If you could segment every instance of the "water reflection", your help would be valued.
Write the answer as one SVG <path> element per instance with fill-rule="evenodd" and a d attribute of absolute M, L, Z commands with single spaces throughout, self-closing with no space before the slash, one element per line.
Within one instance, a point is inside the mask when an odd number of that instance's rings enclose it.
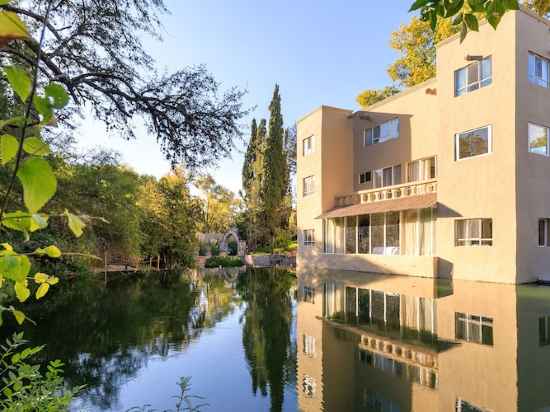
<path fill-rule="evenodd" d="M 367 411 L 386 412 L 429 411 L 518 411 L 550 411 L 550 287 L 505 285 L 464 282 L 445 283 L 431 279 L 363 274 L 350 272 L 325 272 L 316 274 L 304 273 L 299 274 L 299 298 L 297 326 L 298 345 L 298 383 L 299 409 L 305 411 Z"/>
<path fill-rule="evenodd" d="M 27 308 L 27 312 L 37 323 L 36 327 L 28 326 L 25 334 L 34 344 L 45 344 L 44 359 L 64 359 L 67 381 L 72 385 L 86 384 L 87 388 L 73 406 L 73 410 L 120 411 L 147 404 L 158 410 L 174 409 L 174 395 L 178 394 L 177 384 L 181 376 L 191 376 L 192 394 L 203 395 L 210 406 L 207 410 L 222 410 L 226 407 L 242 410 L 294 410 L 296 402 L 294 379 L 296 360 L 292 334 L 293 304 L 290 293 L 296 278 L 287 272 L 275 271 L 252 271 L 247 274 L 228 276 L 221 274 L 185 276 L 169 276 L 162 280 L 155 276 L 139 276 L 112 281 L 106 286 L 99 282 L 83 279 L 71 284 L 66 283 L 39 305 Z M 216 375 L 216 386 L 211 380 Z"/>

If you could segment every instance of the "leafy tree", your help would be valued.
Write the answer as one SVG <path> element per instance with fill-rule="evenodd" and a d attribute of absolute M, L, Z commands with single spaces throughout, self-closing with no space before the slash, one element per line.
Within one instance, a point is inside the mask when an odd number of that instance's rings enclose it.
<path fill-rule="evenodd" d="M 207 175 L 199 177 L 196 181 L 195 184 L 202 193 L 203 211 L 200 228 L 203 233 L 224 233 L 230 229 L 235 223 L 235 219 L 237 212 L 240 207 L 240 202 L 235 196 L 233 192 L 216 183 L 212 176 Z"/>
<path fill-rule="evenodd" d="M 143 119 L 149 132 L 155 135 L 166 157 L 175 164 L 183 160 L 188 168 L 203 167 L 227 155 L 233 146 L 233 140 L 240 135 L 239 121 L 246 113 L 240 102 L 244 92 L 234 87 L 220 95 L 219 85 L 203 66 L 187 67 L 166 75 L 157 71 L 152 57 L 144 50 L 141 40 L 145 34 L 160 40 L 160 16 L 168 12 L 162 0 L 136 0 L 130 1 L 108 0 L 58 1 L 48 11 L 47 21 L 44 16 L 50 0 L 32 0 L 24 2 L 0 1 L 0 10 L 4 15 L 15 12 L 28 23 L 29 31 L 11 33 L 3 42 L 4 47 L 0 47 L 0 66 L 13 64 L 29 68 L 39 55 L 44 78 L 54 79 L 69 91 L 73 104 L 59 115 L 58 121 L 68 125 L 85 104 L 91 107 L 96 118 L 104 122 L 108 130 L 126 138 L 134 138 L 136 118 Z M 38 42 L 39 30 L 46 20 L 46 42 Z M 23 39 L 16 42 L 11 39 Z"/>
<path fill-rule="evenodd" d="M 282 210 L 284 199 L 287 193 L 287 188 L 285 185 L 285 175 L 287 168 L 284 146 L 284 138 L 283 119 L 281 111 L 281 99 L 279 91 L 279 86 L 275 85 L 273 96 L 269 109 L 270 113 L 269 126 L 269 130 L 266 142 L 264 162 L 264 169 L 261 194 L 262 198 L 265 216 L 265 222 L 267 230 L 267 235 L 271 238 L 275 235 L 276 229 L 281 226 L 282 220 Z"/>
<path fill-rule="evenodd" d="M 245 155 L 242 171 L 242 187 L 246 197 L 251 193 L 251 189 L 254 182 L 254 164 L 257 156 L 258 144 L 257 140 L 258 136 L 258 131 L 257 122 L 255 118 L 251 121 L 251 131 L 250 138 Z"/>
<path fill-rule="evenodd" d="M 388 86 L 383 89 L 379 90 L 373 89 L 369 89 L 365 90 L 358 95 L 356 99 L 357 102 L 360 106 L 365 108 L 396 94 L 400 92 L 399 88 L 392 86 Z"/>

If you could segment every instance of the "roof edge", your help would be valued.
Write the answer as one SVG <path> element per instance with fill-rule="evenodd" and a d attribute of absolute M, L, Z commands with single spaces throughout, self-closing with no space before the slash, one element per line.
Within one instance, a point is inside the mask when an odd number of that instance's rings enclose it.
<path fill-rule="evenodd" d="M 390 96 L 378 102 L 366 107 L 358 112 L 368 112 L 372 109 L 381 106 L 386 103 L 396 100 L 399 98 L 409 94 L 429 85 L 437 82 L 437 78 L 435 76 L 423 82 L 405 89 L 397 94 Z"/>
<path fill-rule="evenodd" d="M 300 117 L 296 120 L 296 124 L 300 123 L 301 122 L 308 117 L 320 110 L 326 109 L 337 110 L 346 112 L 351 113 L 353 113 L 353 110 L 340 108 L 333 106 L 325 105 L 321 105 L 312 110 L 304 115 Z"/>

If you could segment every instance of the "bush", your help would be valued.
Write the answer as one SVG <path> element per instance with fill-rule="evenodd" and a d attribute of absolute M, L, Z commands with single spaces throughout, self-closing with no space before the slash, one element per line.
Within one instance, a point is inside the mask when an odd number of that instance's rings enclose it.
<path fill-rule="evenodd" d="M 216 243 L 212 243 L 211 246 L 210 250 L 211 256 L 219 256 L 220 252 L 220 248 L 218 244 Z"/>
<path fill-rule="evenodd" d="M 238 244 L 237 242 L 233 240 L 228 243 L 228 248 L 230 257 L 231 256 L 236 256 L 238 253 Z"/>
<path fill-rule="evenodd" d="M 207 259 L 205 263 L 205 267 L 207 268 L 228 267 L 240 267 L 244 265 L 241 259 L 237 257 L 221 256 L 214 256 Z"/>
<path fill-rule="evenodd" d="M 199 248 L 199 256 L 207 256 L 209 251 L 209 245 L 206 243 L 200 243 Z"/>

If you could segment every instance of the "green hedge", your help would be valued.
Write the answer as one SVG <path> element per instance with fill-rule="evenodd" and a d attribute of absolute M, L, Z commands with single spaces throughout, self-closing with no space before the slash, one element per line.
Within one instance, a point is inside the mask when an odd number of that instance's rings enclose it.
<path fill-rule="evenodd" d="M 236 257 L 224 256 L 214 256 L 207 259 L 205 263 L 205 268 L 216 268 L 221 266 L 224 267 L 238 267 L 243 266 L 243 262 L 242 262 L 241 258 Z"/>

